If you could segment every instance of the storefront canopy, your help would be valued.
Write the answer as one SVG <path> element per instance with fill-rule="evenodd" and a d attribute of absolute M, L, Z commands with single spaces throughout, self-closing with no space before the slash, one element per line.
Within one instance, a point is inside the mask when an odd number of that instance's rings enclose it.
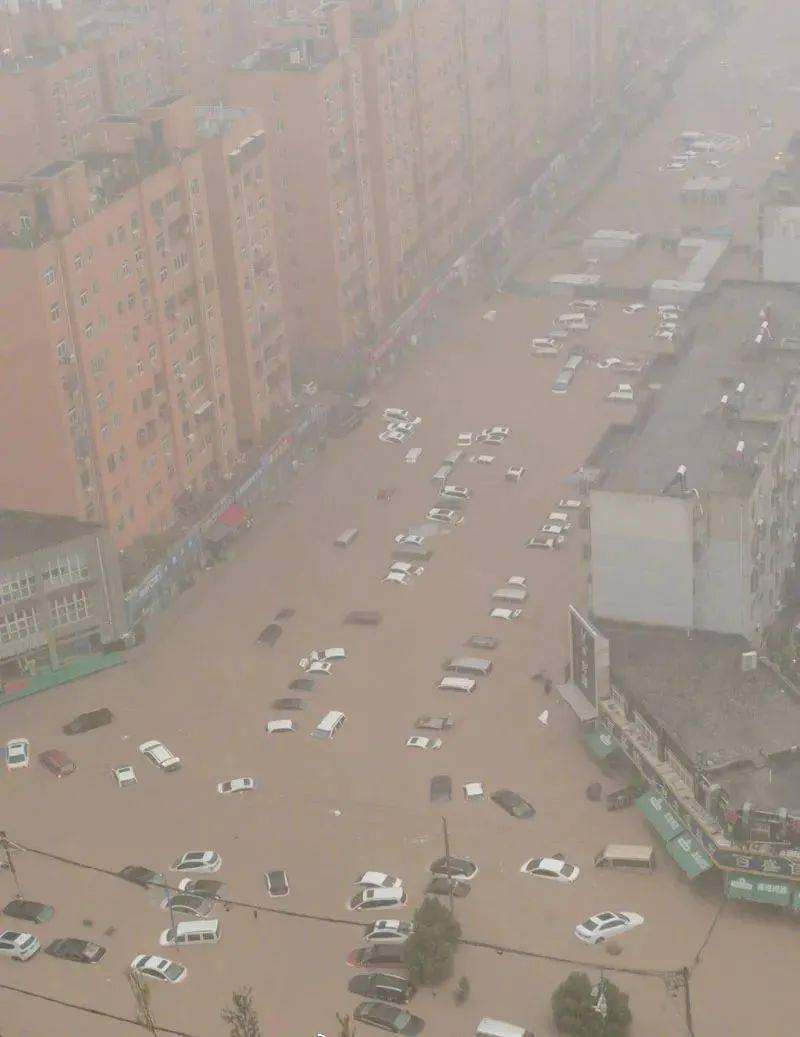
<path fill-rule="evenodd" d="M 598 715 L 597 709 L 576 685 L 571 682 L 555 686 L 561 697 L 573 710 L 580 721 L 585 722 L 596 719 Z"/>
<path fill-rule="evenodd" d="M 730 899 L 772 904 L 779 906 L 788 906 L 792 898 L 793 884 L 771 878 L 756 878 L 750 875 L 742 873 L 726 873 L 725 880 L 725 895 Z"/>
<path fill-rule="evenodd" d="M 247 514 L 244 508 L 239 504 L 235 503 L 226 509 L 219 518 L 220 523 L 231 528 L 238 528 L 246 523 L 247 519 Z"/>
<path fill-rule="evenodd" d="M 666 803 L 663 797 L 653 792 L 648 792 L 637 799 L 636 804 L 642 811 L 666 844 L 685 831 L 685 826 Z"/>
<path fill-rule="evenodd" d="M 604 760 L 618 748 L 618 744 L 611 735 L 602 730 L 593 730 L 584 734 L 584 741 L 587 746 L 594 757 L 599 760 Z"/>
<path fill-rule="evenodd" d="M 685 832 L 666 843 L 666 850 L 691 880 L 695 878 L 712 868 L 713 863 L 694 838 Z"/>

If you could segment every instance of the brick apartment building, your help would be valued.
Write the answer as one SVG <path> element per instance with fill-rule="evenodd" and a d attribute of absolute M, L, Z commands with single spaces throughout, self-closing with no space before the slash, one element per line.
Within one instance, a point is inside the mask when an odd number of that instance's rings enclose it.
<path fill-rule="evenodd" d="M 95 147 L 84 161 L 59 161 L 15 182 L 0 185 L 0 339 L 16 348 L 1 384 L 0 426 L 4 441 L 25 447 L 5 454 L 0 494 L 5 504 L 103 521 L 114 530 L 120 546 L 173 523 L 182 494 L 199 489 L 230 470 L 238 449 L 203 167 L 190 100 L 183 98 L 147 108 L 138 116 L 107 116 L 95 125 Z"/>

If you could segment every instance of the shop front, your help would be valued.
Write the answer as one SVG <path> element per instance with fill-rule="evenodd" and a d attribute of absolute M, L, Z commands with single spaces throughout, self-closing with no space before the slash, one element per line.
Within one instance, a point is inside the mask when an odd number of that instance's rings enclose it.
<path fill-rule="evenodd" d="M 713 868 L 713 861 L 696 840 L 687 830 L 679 816 L 675 813 L 660 794 L 650 791 L 636 799 L 636 804 L 662 839 L 668 853 L 684 872 L 691 881 Z"/>

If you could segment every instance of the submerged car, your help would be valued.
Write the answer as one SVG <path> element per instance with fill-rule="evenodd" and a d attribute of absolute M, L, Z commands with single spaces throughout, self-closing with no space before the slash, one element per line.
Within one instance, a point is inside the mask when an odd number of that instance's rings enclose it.
<path fill-rule="evenodd" d="M 353 1018 L 357 1021 L 397 1034 L 413 1037 L 421 1033 L 424 1027 L 424 1021 L 418 1017 L 401 1008 L 396 1008 L 389 1004 L 377 1001 L 365 1001 L 356 1006 L 353 1013 Z"/>
<path fill-rule="evenodd" d="M 577 880 L 581 869 L 559 858 L 533 858 L 526 861 L 520 868 L 521 873 L 529 876 L 543 878 L 565 883 L 571 883 Z"/>
<path fill-rule="evenodd" d="M 92 942 L 76 938 L 64 938 L 55 940 L 46 947 L 45 953 L 54 957 L 83 964 L 95 964 L 103 958 L 106 952 L 106 948 Z"/>
<path fill-rule="evenodd" d="M 631 912 L 606 911 L 593 916 L 576 926 L 574 931 L 577 938 L 586 943 L 594 945 L 601 944 L 610 938 L 627 932 L 643 924 L 644 919 L 641 915 Z"/>
<path fill-rule="evenodd" d="M 518 794 L 509 789 L 503 789 L 491 794 L 490 799 L 511 816 L 518 819 L 528 819 L 534 817 L 536 812 L 533 806 L 526 800 Z"/>

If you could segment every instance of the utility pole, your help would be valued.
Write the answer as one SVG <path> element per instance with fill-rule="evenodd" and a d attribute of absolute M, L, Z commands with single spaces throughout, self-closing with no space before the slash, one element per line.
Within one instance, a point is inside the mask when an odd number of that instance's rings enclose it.
<path fill-rule="evenodd" d="M 447 865 L 446 870 L 448 875 L 449 905 L 450 914 L 454 917 L 453 878 L 450 872 L 450 854 L 448 830 L 446 818 L 442 815 L 443 836 L 445 853 L 445 857 Z"/>
<path fill-rule="evenodd" d="M 160 1037 L 150 1008 L 151 992 L 149 988 L 138 972 L 133 969 L 128 969 L 127 976 L 137 1007 L 137 1014 L 142 1024 L 149 1029 L 153 1037 Z"/>
<path fill-rule="evenodd" d="M 687 1029 L 691 1037 L 695 1037 L 693 1026 L 691 1001 L 690 990 L 690 969 L 685 965 L 681 971 L 681 975 L 683 980 L 685 1007 L 685 1016 Z"/>
<path fill-rule="evenodd" d="M 11 848 L 13 844 L 8 840 L 5 830 L 0 830 L 0 848 L 3 852 L 5 857 L 5 862 L 14 879 L 17 890 L 17 895 L 21 897 L 22 894 L 18 877 L 11 853 Z"/>

